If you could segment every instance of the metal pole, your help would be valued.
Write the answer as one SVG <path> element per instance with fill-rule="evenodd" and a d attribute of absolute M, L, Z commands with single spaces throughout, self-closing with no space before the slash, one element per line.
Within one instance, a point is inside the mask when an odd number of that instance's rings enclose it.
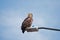
<path fill-rule="evenodd" d="M 40 27 L 36 28 L 26 28 L 26 31 L 29 32 L 36 32 L 40 29 L 43 29 L 55 31 L 60 31 L 60 29 L 52 28 L 43 27 Z"/>
<path fill-rule="evenodd" d="M 42 27 L 38 27 L 38 29 L 44 29 L 56 31 L 60 31 L 60 29 L 52 28 Z"/>

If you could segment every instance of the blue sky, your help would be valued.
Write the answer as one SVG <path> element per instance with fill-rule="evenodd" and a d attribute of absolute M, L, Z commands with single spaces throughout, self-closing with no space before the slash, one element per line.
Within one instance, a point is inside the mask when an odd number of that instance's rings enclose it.
<path fill-rule="evenodd" d="M 49 27 L 56 28 L 60 28 L 60 0 L 0 0 L 0 40 L 60 40 L 60 32 L 47 30 L 40 30 L 37 32 L 31 32 L 33 33 L 29 32 L 29 33 L 27 32 L 26 31 L 23 35 L 20 28 L 22 22 L 27 16 L 30 11 L 33 15 L 33 20 L 34 18 L 32 26 L 33 25 L 34 25 L 38 27 L 38 26 L 41 27 L 39 26 Z"/>

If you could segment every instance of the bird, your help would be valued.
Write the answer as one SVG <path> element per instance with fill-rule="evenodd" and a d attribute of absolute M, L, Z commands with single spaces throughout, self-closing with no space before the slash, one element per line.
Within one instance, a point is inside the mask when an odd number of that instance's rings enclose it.
<path fill-rule="evenodd" d="M 32 24 L 33 20 L 33 14 L 32 13 L 28 13 L 28 15 L 24 20 L 22 23 L 21 28 L 23 34 L 26 30 L 26 28 L 30 28 Z"/>

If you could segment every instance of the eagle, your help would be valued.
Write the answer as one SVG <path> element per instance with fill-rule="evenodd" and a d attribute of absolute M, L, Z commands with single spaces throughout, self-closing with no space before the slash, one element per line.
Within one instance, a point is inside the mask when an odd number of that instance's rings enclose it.
<path fill-rule="evenodd" d="M 30 13 L 28 15 L 22 23 L 21 28 L 23 34 L 25 32 L 26 28 L 30 28 L 32 24 L 33 19 L 33 15 L 34 14 Z"/>

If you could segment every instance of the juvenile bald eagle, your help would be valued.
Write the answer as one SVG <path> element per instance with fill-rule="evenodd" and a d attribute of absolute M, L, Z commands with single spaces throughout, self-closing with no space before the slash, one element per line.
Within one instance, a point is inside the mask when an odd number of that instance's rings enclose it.
<path fill-rule="evenodd" d="M 31 25 L 33 20 L 32 16 L 33 17 L 32 13 L 29 13 L 27 17 L 23 22 L 21 27 L 22 33 L 24 33 L 26 29 L 27 28 L 31 27 Z"/>

